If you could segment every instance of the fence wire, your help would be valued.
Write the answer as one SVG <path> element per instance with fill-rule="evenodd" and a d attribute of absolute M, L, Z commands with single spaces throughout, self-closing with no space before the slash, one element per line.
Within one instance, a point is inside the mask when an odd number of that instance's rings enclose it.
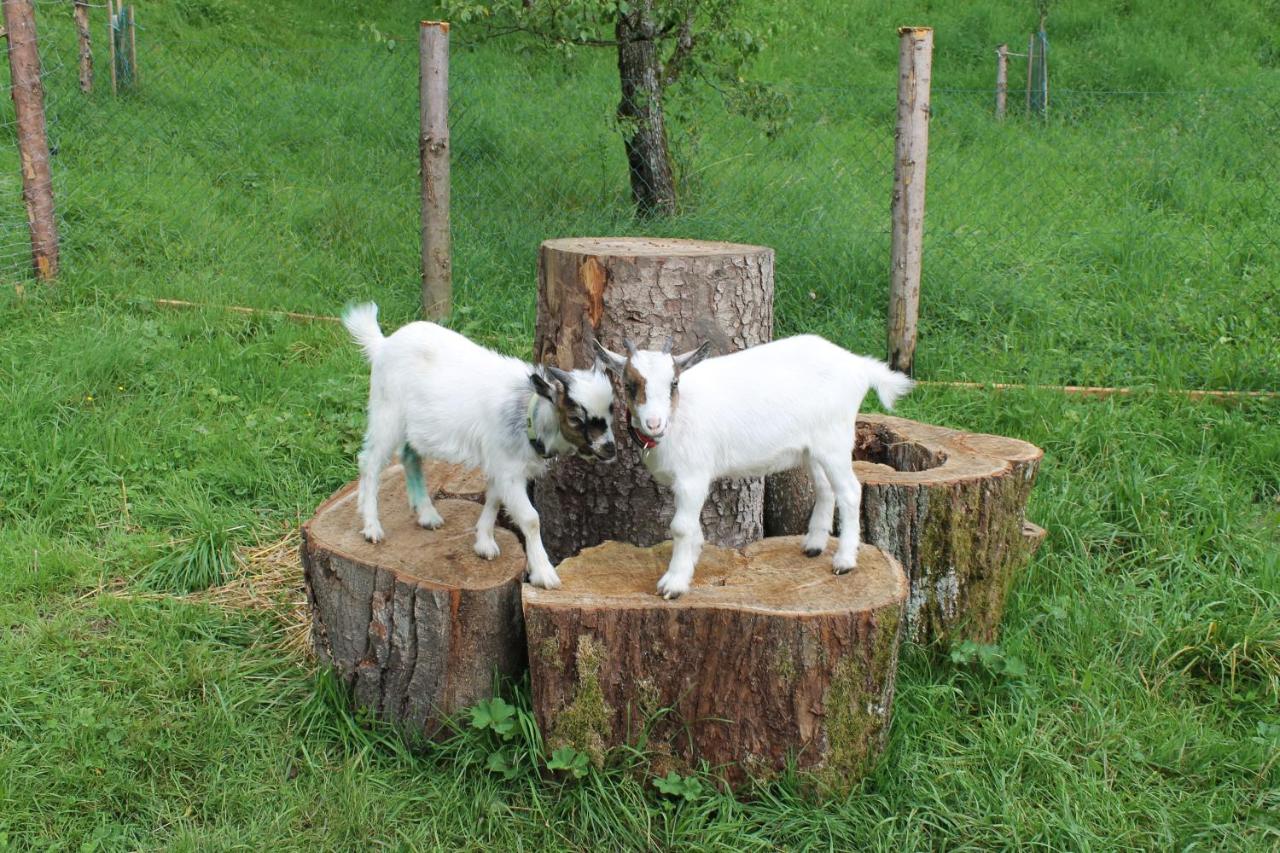
<path fill-rule="evenodd" d="M 349 299 L 371 294 L 411 312 L 419 275 L 418 62 L 415 38 L 371 38 L 312 50 L 222 45 L 161 38 L 139 21 L 139 83 L 110 92 L 104 14 L 94 8 L 95 87 L 91 95 L 79 91 L 70 3 L 41 3 L 38 8 L 50 143 L 65 270 L 92 268 L 132 294 L 325 312 Z M 616 72 L 608 62 L 571 64 L 458 49 L 451 60 L 451 110 L 455 294 L 465 326 L 468 312 L 489 311 L 482 324 L 526 335 L 533 316 L 532 281 L 538 241 L 556 236 L 635 232 L 761 243 L 777 248 L 780 332 L 842 328 L 845 335 L 880 342 L 888 274 L 896 91 L 771 82 L 754 101 L 701 84 L 670 98 L 668 116 L 680 201 L 675 217 L 639 220 L 632 205 L 617 108 Z M 1046 307 L 1039 295 L 1066 280 L 1085 303 L 1105 307 L 1108 288 L 1123 279 L 1150 283 L 1154 300 L 1168 282 L 1205 281 L 1208 295 L 1280 268 L 1280 96 L 1277 91 L 1133 92 L 1054 91 L 1047 115 L 1027 115 L 1013 90 L 1007 119 L 996 120 L 993 90 L 947 89 L 944 69 L 935 68 L 932 93 L 924 267 L 924 332 L 936 319 L 986 335 L 993 316 L 1015 320 L 1073 311 L 1070 298 Z M 10 101 L 0 109 L 0 275 L 21 281 L 31 268 Z M 156 283 L 145 274 L 158 257 L 181 275 Z"/>

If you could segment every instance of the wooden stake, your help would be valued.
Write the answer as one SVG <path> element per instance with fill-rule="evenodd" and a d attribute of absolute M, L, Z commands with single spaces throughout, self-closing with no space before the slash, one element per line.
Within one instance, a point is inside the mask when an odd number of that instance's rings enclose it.
<path fill-rule="evenodd" d="M 93 85 L 93 59 L 92 55 L 88 5 L 86 0 L 76 0 L 73 11 L 73 15 L 77 31 L 79 54 L 79 80 L 80 90 L 84 93 L 91 93 Z"/>
<path fill-rule="evenodd" d="M 129 45 L 130 83 L 131 87 L 136 87 L 139 82 L 139 73 L 137 61 L 136 38 L 136 31 L 134 11 L 134 5 L 128 6 L 127 22 L 129 33 Z"/>
<path fill-rule="evenodd" d="M 23 195 L 31 236 L 33 265 L 37 279 L 49 283 L 56 278 L 59 264 L 58 241 L 49 159 L 40 64 L 32 0 L 3 0 L 3 16 L 9 40 L 8 55 L 11 73 L 11 92 L 15 106 L 17 137 L 22 169 Z"/>
<path fill-rule="evenodd" d="M 1032 109 L 1033 68 L 1035 51 L 1035 34 L 1033 33 L 1029 38 L 1029 43 L 1027 57 L 1026 107 L 1027 114 L 1031 114 Z"/>
<path fill-rule="evenodd" d="M 107 0 L 109 61 L 111 85 L 113 95 L 118 94 L 117 55 L 117 48 L 115 28 L 115 8 L 113 0 Z"/>
<path fill-rule="evenodd" d="M 420 159 L 422 179 L 422 313 L 429 319 L 447 318 L 451 310 L 450 169 L 448 111 L 448 22 L 422 21 L 420 31 Z"/>
<path fill-rule="evenodd" d="M 1000 44 L 997 49 L 996 101 L 996 116 L 997 120 L 1003 120 L 1006 114 L 1008 83 L 1007 77 L 1008 65 L 1008 44 Z"/>
<path fill-rule="evenodd" d="M 919 303 L 925 200 L 925 184 L 930 107 L 929 102 L 933 32 L 931 28 L 900 28 L 900 53 L 894 189 L 892 202 L 891 275 L 888 320 L 888 343 L 889 363 L 895 369 L 910 374 L 913 370 Z"/>

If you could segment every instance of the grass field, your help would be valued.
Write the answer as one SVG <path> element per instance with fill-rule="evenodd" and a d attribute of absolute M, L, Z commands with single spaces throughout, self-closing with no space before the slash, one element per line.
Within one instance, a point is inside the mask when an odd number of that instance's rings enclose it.
<path fill-rule="evenodd" d="M 709 786 L 681 801 L 663 795 L 623 757 L 578 781 L 498 778 L 483 768 L 490 746 L 479 732 L 416 756 L 348 712 L 339 692 L 297 652 L 287 587 L 267 608 L 197 592 L 241 576 L 246 554 L 287 537 L 324 496 L 353 476 L 366 377 L 357 352 L 333 326 L 208 311 L 157 310 L 154 296 L 332 314 L 348 299 L 376 297 L 389 324 L 412 317 L 417 287 L 414 22 L 431 11 L 413 3 L 179 1 L 140 9 L 144 88 L 129 97 L 78 99 L 66 4 L 39 3 L 66 261 L 58 288 L 0 288 L 0 849 L 461 848 L 465 849 L 820 848 L 1280 849 L 1280 403 L 1267 399 L 1197 402 L 1155 391 L 1097 402 L 1037 390 L 1001 393 L 923 387 L 900 407 L 906 417 L 1029 439 L 1047 450 L 1029 514 L 1051 534 L 1012 596 L 999 652 L 1026 665 L 1023 677 L 909 650 L 903 662 L 890 745 L 883 763 L 847 800 L 807 802 L 786 778 L 732 800 Z M 886 3 L 748 4 L 769 46 L 751 71 L 789 95 L 792 108 L 772 139 L 696 87 L 673 105 L 689 194 L 673 222 L 636 223 L 626 207 L 607 55 L 557 61 L 498 42 L 455 47 L 455 327 L 510 353 L 528 353 L 532 337 L 534 256 L 539 240 L 567 234 L 641 232 L 757 241 L 777 246 L 779 331 L 817 330 L 858 351 L 882 352 L 895 24 L 932 23 L 938 44 L 920 376 L 928 379 L 1280 389 L 1280 209 L 1275 192 L 1280 131 L 1280 16 L 1275 4 L 1080 0 L 1050 15 L 1057 100 L 1048 124 L 990 122 L 986 110 L 993 44 L 1023 40 L 1034 19 L 1030 3 Z M 16 188 L 17 163 L 6 146 L 2 187 Z M 12 191 L 0 234 L 23 220 Z"/>

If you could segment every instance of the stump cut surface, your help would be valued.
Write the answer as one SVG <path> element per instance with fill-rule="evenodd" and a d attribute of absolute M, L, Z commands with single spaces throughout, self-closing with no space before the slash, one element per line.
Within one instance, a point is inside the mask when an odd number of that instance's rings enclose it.
<path fill-rule="evenodd" d="M 663 601 L 654 591 L 671 555 L 670 543 L 643 548 L 613 541 L 591 548 L 560 564 L 561 590 L 523 589 L 535 714 L 550 746 L 571 745 L 600 761 L 607 749 L 632 741 L 644 730 L 657 773 L 707 762 L 733 783 L 780 772 L 790 757 L 828 788 L 846 792 L 873 763 L 882 749 L 888 729 L 908 584 L 899 562 L 871 546 L 863 546 L 855 571 L 838 577 L 830 570 L 834 539 L 821 558 L 803 557 L 800 537 L 780 537 L 737 549 L 705 547 L 690 592 L 675 601 Z"/>
<path fill-rule="evenodd" d="M 863 486 L 860 524 L 862 539 L 896 556 L 902 563 L 912 585 L 908 611 L 908 636 L 915 641 L 967 639 L 990 642 L 996 639 L 1009 589 L 1044 537 L 1044 530 L 1026 522 L 1025 509 L 1044 452 L 1033 444 L 1013 438 L 960 431 L 886 415 L 868 414 L 857 417 L 853 468 Z M 765 524 L 768 535 L 796 534 L 806 531 L 815 496 L 807 472 L 797 469 L 767 478 Z"/>
<path fill-rule="evenodd" d="M 434 501 L 446 524 L 433 532 L 419 527 L 405 497 L 403 473 L 398 466 L 385 472 L 380 483 L 380 511 L 387 539 L 376 545 L 363 540 L 358 519 L 355 482 L 344 487 L 319 507 L 315 516 L 303 526 L 302 557 L 316 653 L 352 691 L 355 704 L 397 724 L 413 742 L 437 734 L 444 719 L 495 694 L 494 673 L 516 677 L 526 665 L 520 593 L 526 560 L 517 538 L 504 528 L 494 530 L 501 554 L 490 562 L 473 553 L 474 529 L 482 507 L 474 501 L 443 498 Z M 451 481 L 443 475 L 428 482 L 437 495 L 454 486 L 464 490 L 475 484 L 463 470 Z"/>

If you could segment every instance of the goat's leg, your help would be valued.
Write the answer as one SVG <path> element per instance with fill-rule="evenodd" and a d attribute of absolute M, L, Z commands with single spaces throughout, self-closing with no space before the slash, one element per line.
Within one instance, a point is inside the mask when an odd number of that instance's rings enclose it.
<path fill-rule="evenodd" d="M 520 480 L 508 480 L 496 485 L 500 491 L 502 504 L 506 507 L 507 511 L 524 536 L 530 584 L 551 589 L 560 588 L 561 582 L 551 563 L 541 540 L 539 516 L 529 500 L 524 482 Z"/>
<path fill-rule="evenodd" d="M 494 559 L 501 552 L 494 536 L 494 527 L 499 509 L 500 501 L 500 493 L 496 488 L 490 487 L 486 492 L 485 503 L 476 525 L 474 550 L 477 555 L 488 560 Z"/>
<path fill-rule="evenodd" d="M 840 531 L 837 548 L 833 561 L 833 567 L 836 574 L 843 574 L 855 568 L 860 542 L 860 518 L 861 486 L 853 472 L 848 452 L 819 456 L 819 462 L 831 483 L 840 515 Z"/>
<path fill-rule="evenodd" d="M 378 493 L 380 474 L 390 460 L 396 446 L 401 440 L 398 430 L 388 426 L 371 412 L 370 422 L 359 457 L 359 482 L 357 494 L 357 503 L 362 523 L 362 534 L 366 540 L 376 544 L 384 539 L 385 535 L 379 519 L 378 502 Z"/>
<path fill-rule="evenodd" d="M 815 491 L 815 502 L 811 514 L 807 532 L 803 545 L 804 554 L 809 557 L 818 557 L 825 548 L 833 526 L 833 516 L 835 509 L 835 495 L 831 484 L 822 468 L 811 453 L 806 453 L 807 468 Z"/>
<path fill-rule="evenodd" d="M 708 479 L 698 478 L 694 480 L 677 480 L 674 487 L 675 511 L 670 528 L 673 541 L 673 553 L 668 569 L 658 583 L 658 591 L 666 600 L 675 599 L 689 590 L 704 539 L 700 515 L 709 491 L 710 483 Z"/>
<path fill-rule="evenodd" d="M 443 520 L 433 504 L 423 470 L 421 457 L 407 441 L 401 449 L 401 458 L 404 471 L 407 495 L 411 509 L 417 512 L 417 521 L 420 526 L 427 529 L 436 529 L 443 525 Z"/>

